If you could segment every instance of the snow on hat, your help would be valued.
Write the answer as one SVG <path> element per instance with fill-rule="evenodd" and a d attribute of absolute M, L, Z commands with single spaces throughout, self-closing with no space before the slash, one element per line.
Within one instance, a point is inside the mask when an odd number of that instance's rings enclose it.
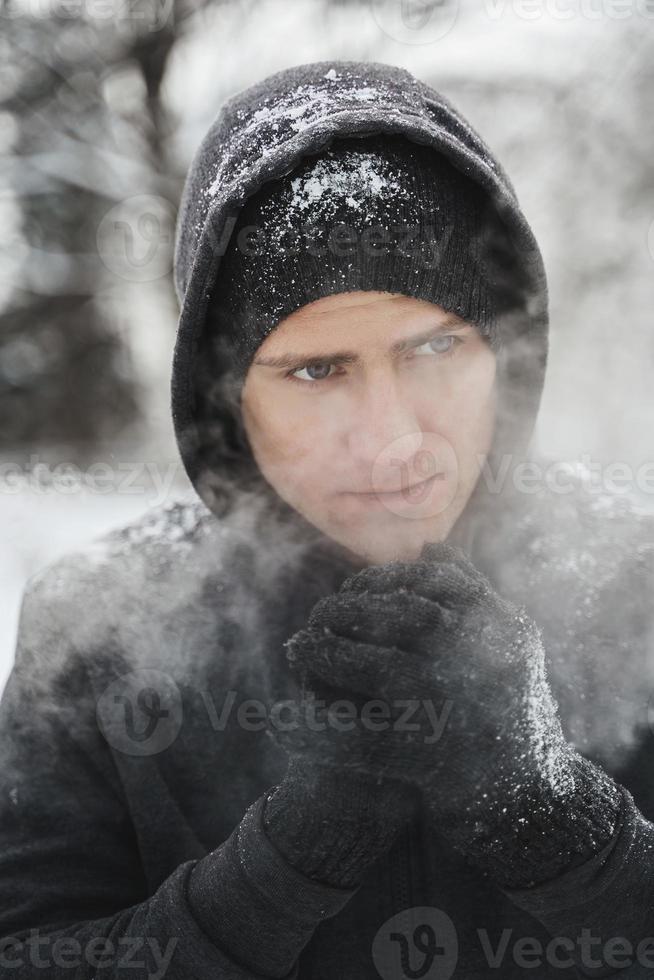
<path fill-rule="evenodd" d="M 233 229 L 208 310 L 209 331 L 220 341 L 222 362 L 230 361 L 237 377 L 243 379 L 259 345 L 286 315 L 323 296 L 356 290 L 379 290 L 428 300 L 476 325 L 493 349 L 498 348 L 497 313 L 504 301 L 491 261 L 493 237 L 492 211 L 483 189 L 434 150 L 394 134 L 339 139 L 324 152 L 309 157 L 283 178 L 269 182 L 246 202 Z"/>

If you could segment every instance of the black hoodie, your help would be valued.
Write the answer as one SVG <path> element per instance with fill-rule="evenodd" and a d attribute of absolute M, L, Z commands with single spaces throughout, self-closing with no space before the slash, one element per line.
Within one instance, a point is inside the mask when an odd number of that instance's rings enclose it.
<path fill-rule="evenodd" d="M 541 256 L 506 175 L 468 123 L 434 90 L 394 66 L 335 61 L 279 72 L 226 103 L 193 160 L 181 205 L 175 279 L 182 308 L 173 369 L 173 412 L 182 458 L 200 496 L 161 507 L 32 577 L 23 597 L 14 665 L 0 704 L 0 978 L 168 978 L 175 980 L 272 977 L 304 980 L 437 978 L 621 976 L 630 980 L 654 975 L 654 874 L 654 783 L 650 698 L 654 687 L 654 631 L 652 627 L 653 523 L 626 498 L 595 493 L 581 470 L 569 464 L 556 470 L 558 491 L 516 492 L 509 478 L 498 494 L 479 483 L 456 535 L 501 594 L 524 605 L 543 630 L 552 684 L 568 739 L 625 786 L 628 806 L 614 839 L 593 861 L 534 889 L 506 892 L 445 846 L 422 809 L 355 891 L 330 888 L 296 873 L 268 841 L 260 823 L 264 793 L 282 778 L 287 761 L 265 733 L 265 719 L 299 694 L 282 643 L 303 626 L 316 599 L 336 590 L 350 569 L 343 555 L 258 485 L 226 414 L 212 421 L 225 438 L 209 442 L 201 382 L 204 316 L 219 264 L 226 221 L 258 187 L 339 136 L 391 131 L 434 146 L 491 192 L 522 255 L 528 283 L 524 315 L 507 322 L 502 394 L 509 412 L 500 439 L 520 457 L 528 449 L 543 387 L 547 346 L 547 296 Z M 229 935 L 234 928 L 246 936 L 265 972 L 255 973 L 230 953 Z M 199 905 L 189 898 L 189 880 L 199 872 L 216 887 Z M 214 925 L 217 905 L 232 918 L 224 933 Z M 629 967 L 622 937 L 639 953 Z M 554 463 L 532 458 L 550 477 Z M 592 973 L 601 951 L 608 968 Z"/>
<path fill-rule="evenodd" d="M 397 134 L 438 151 L 484 189 L 505 230 L 501 238 L 507 261 L 521 281 L 511 289 L 522 297 L 518 306 L 501 317 L 502 350 L 498 360 L 498 422 L 488 464 L 493 472 L 509 457 L 514 468 L 529 445 L 543 389 L 548 346 L 548 301 L 546 277 L 539 246 L 519 205 L 509 177 L 476 132 L 442 95 L 401 68 L 379 63 L 321 62 L 284 69 L 226 101 L 198 148 L 189 168 L 180 206 L 175 253 L 175 286 L 181 309 L 173 366 L 172 410 L 178 444 L 187 473 L 209 508 L 217 512 L 232 486 L 254 485 L 259 495 L 268 491 L 253 462 L 240 423 L 240 412 L 230 411 L 229 385 L 215 376 L 216 363 L 208 354 L 210 333 L 207 323 L 213 289 L 232 230 L 244 201 L 265 183 L 290 172 L 306 156 L 319 153 L 340 138 L 361 137 L 380 133 Z M 483 504 L 484 488 L 480 482 L 465 516 L 465 537 L 471 546 L 473 516 Z"/>

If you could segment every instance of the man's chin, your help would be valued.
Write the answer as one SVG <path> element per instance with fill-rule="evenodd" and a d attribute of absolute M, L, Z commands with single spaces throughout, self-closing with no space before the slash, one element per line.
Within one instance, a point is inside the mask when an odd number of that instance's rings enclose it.
<path fill-rule="evenodd" d="M 412 561 L 418 559 L 425 543 L 442 541 L 446 539 L 449 527 L 435 527 L 433 522 L 420 522 L 423 526 L 417 527 L 417 522 L 412 522 L 413 527 L 407 528 L 407 522 L 398 522 L 401 526 L 394 528 L 387 526 L 374 532 L 370 529 L 365 533 L 354 534 L 341 528 L 330 528 L 327 532 L 330 536 L 356 557 L 363 564 L 383 564 L 393 561 Z"/>

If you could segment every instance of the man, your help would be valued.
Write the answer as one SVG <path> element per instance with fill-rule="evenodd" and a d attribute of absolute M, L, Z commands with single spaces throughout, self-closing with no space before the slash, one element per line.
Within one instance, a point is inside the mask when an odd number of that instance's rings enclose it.
<path fill-rule="evenodd" d="M 544 380 L 547 345 L 547 293 L 541 255 L 506 174 L 471 127 L 441 95 L 400 68 L 372 63 L 321 62 L 279 72 L 226 103 L 193 160 L 183 195 L 176 252 L 176 283 L 182 307 L 173 368 L 173 415 L 183 463 L 204 503 L 178 503 L 103 538 L 88 554 L 71 555 L 31 581 L 22 607 L 16 661 L 1 704 L 0 923 L 7 976 L 108 977 L 291 977 L 523 976 L 650 975 L 654 872 L 654 787 L 643 763 L 652 745 L 643 714 L 651 688 L 651 522 L 625 505 L 599 511 L 569 472 L 571 494 L 524 493 L 524 468 Z"/>

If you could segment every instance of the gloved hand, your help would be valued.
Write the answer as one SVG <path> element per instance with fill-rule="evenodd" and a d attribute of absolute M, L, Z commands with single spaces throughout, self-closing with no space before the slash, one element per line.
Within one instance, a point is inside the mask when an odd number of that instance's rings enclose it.
<path fill-rule="evenodd" d="M 363 701 L 352 693 L 338 690 L 303 672 L 296 720 L 277 728 L 270 720 L 266 733 L 287 752 L 289 760 L 284 779 L 268 794 L 263 813 L 263 824 L 267 835 L 289 862 L 303 874 L 334 887 L 356 888 L 368 868 L 389 849 L 401 829 L 415 814 L 420 796 L 413 787 L 370 770 L 362 754 L 365 750 L 356 732 L 337 730 L 338 720 L 328 717 L 328 709 L 338 698 L 345 698 L 355 711 Z"/>
<path fill-rule="evenodd" d="M 287 656 L 295 669 L 307 671 L 335 685 L 387 703 L 391 723 L 382 737 L 364 729 L 363 718 L 358 719 L 366 751 L 351 761 L 361 769 L 412 782 L 421 788 L 437 829 L 451 844 L 507 887 L 522 887 L 553 877 L 595 854 L 614 833 L 623 801 L 619 786 L 566 741 L 547 679 L 541 631 L 523 609 L 501 597 L 461 550 L 442 543 L 425 545 L 418 561 L 367 567 L 344 581 L 338 593 L 318 601 L 306 627 L 289 640 Z M 406 700 L 417 709 L 407 717 Z"/>

